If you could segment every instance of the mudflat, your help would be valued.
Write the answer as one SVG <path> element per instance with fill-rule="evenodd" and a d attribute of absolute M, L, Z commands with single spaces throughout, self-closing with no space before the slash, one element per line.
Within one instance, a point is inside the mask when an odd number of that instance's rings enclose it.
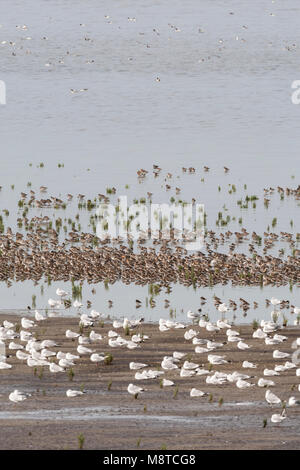
<path fill-rule="evenodd" d="M 269 388 L 285 403 L 291 396 L 300 397 L 298 386 L 300 381 L 295 368 L 288 369 L 274 377 L 264 377 L 264 369 L 271 369 L 292 359 L 293 349 L 292 344 L 300 335 L 300 328 L 287 326 L 276 332 L 289 338 L 278 345 L 266 345 L 264 340 L 252 337 L 253 329 L 252 325 L 233 325 L 232 327 L 251 348 L 245 351 L 238 349 L 236 343 L 228 342 L 225 328 L 215 333 L 195 325 L 187 325 L 186 329 L 171 329 L 162 333 L 156 324 L 142 324 L 125 335 L 124 329 L 116 330 L 124 339 L 130 339 L 131 334 L 141 333 L 149 337 L 132 350 L 123 347 L 113 348 L 108 345 L 108 331 L 113 329 L 112 324 L 104 323 L 80 331 L 87 337 L 92 329 L 103 336 L 103 340 L 91 343 L 88 347 L 99 353 L 109 353 L 113 356 L 110 364 L 92 364 L 89 355 L 80 357 L 75 366 L 58 373 L 51 373 L 48 366 L 29 367 L 26 362 L 16 358 L 16 351 L 6 348 L 7 363 L 12 365 L 12 369 L 0 370 L 0 449 L 78 449 L 80 442 L 84 449 L 289 449 L 300 449 L 299 427 L 300 417 L 300 406 L 286 407 L 286 419 L 278 425 L 270 421 L 272 414 L 282 412 L 282 404 L 271 406 L 265 400 L 266 388 L 258 387 L 257 382 L 260 377 L 275 381 L 275 386 Z M 38 341 L 46 339 L 54 340 L 59 346 L 49 347 L 50 351 L 77 354 L 78 340 L 67 339 L 64 332 L 68 329 L 79 332 L 79 318 L 55 317 L 41 322 L 30 330 Z M 246 381 L 256 385 L 245 389 L 239 389 L 235 383 L 227 382 L 221 386 L 206 383 L 206 375 L 195 375 L 191 377 L 180 377 L 180 370 L 185 360 L 199 364 L 200 368 L 210 369 L 210 375 L 217 371 L 228 373 L 238 371 L 250 376 Z M 157 379 L 135 380 L 135 370 L 128 369 L 131 361 L 147 364 L 153 370 L 162 370 L 161 363 L 164 356 L 171 356 L 175 350 L 187 354 L 178 364 L 178 369 L 164 370 L 164 374 Z M 198 332 L 197 337 L 227 343 L 210 353 L 224 356 L 228 363 L 213 366 L 208 363 L 208 352 L 196 354 L 193 341 L 184 339 L 184 334 L 191 327 Z M 31 394 L 25 401 L 16 404 L 8 400 L 9 394 L 15 389 Z M 127 392 L 129 382 L 147 389 L 135 397 Z M 18 325 L 21 317 L 12 315 L 0 315 L 0 322 L 8 320 Z M 85 391 L 82 396 L 68 398 L 65 393 L 68 389 Z M 282 359 L 273 359 L 274 349 L 289 353 L 289 357 Z M 190 391 L 194 387 L 208 394 L 202 397 L 190 397 Z M 258 364 L 256 369 L 243 368 L 242 364 L 245 360 Z M 172 379 L 174 386 L 162 387 L 161 378 Z M 17 337 L 14 341 L 24 345 Z"/>

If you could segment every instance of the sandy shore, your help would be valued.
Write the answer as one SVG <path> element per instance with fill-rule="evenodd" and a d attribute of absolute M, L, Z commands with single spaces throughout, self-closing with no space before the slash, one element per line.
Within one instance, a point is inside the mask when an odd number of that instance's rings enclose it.
<path fill-rule="evenodd" d="M 265 400 L 265 388 L 238 389 L 234 383 L 217 386 L 205 383 L 205 376 L 181 378 L 178 370 L 165 372 L 164 377 L 174 381 L 176 386 L 161 388 L 159 379 L 140 381 L 134 379 L 135 371 L 129 370 L 129 361 L 144 362 L 152 368 L 159 368 L 163 356 L 172 354 L 174 350 L 186 352 L 189 360 L 208 367 L 207 354 L 196 354 L 194 345 L 183 338 L 185 330 L 177 329 L 161 333 L 156 325 L 144 324 L 136 330 L 151 337 L 137 349 L 110 348 L 107 343 L 107 333 L 112 324 L 92 328 L 106 337 L 102 341 L 91 346 L 98 352 L 110 352 L 113 356 L 112 364 L 96 366 L 89 361 L 89 356 L 81 358 L 73 369 L 75 374 L 71 382 L 67 372 L 51 374 L 48 367 L 34 369 L 26 366 L 15 357 L 15 351 L 6 350 L 10 357 L 6 361 L 14 366 L 9 370 L 0 370 L 0 449 L 78 449 L 78 435 L 84 435 L 84 449 L 300 449 L 299 429 L 300 407 L 287 408 L 287 419 L 279 425 L 270 422 L 271 414 L 281 412 L 281 406 L 270 407 Z M 251 347 L 251 352 L 238 350 L 236 343 L 229 343 L 212 353 L 225 355 L 231 362 L 221 366 L 213 366 L 213 370 L 228 372 L 241 371 L 254 377 L 247 381 L 254 383 L 262 376 L 264 368 L 272 369 L 277 364 L 282 364 L 286 361 L 272 358 L 273 349 L 293 353 L 292 343 L 300 334 L 299 326 L 284 328 L 283 333 L 289 339 L 278 346 L 266 346 L 263 341 L 252 338 L 252 327 L 248 325 L 234 327 Z M 65 329 L 78 330 L 78 319 L 60 318 L 49 318 L 33 329 L 38 340 L 53 339 L 60 345 L 50 350 L 76 353 L 77 343 L 65 337 Z M 295 375 L 295 369 L 290 369 L 275 377 L 265 377 L 275 381 L 276 386 L 271 389 L 284 401 L 292 396 L 299 398 L 298 385 L 300 381 Z M 33 394 L 21 404 L 14 404 L 8 400 L 8 394 L 16 388 Z M 198 327 L 199 337 L 225 341 L 227 337 L 224 330 L 214 334 Z M 126 391 L 130 382 L 146 387 L 147 391 L 135 398 Z M 212 395 L 199 398 L 190 398 L 189 393 L 193 386 Z M 82 397 L 68 398 L 65 392 L 69 389 L 83 389 L 87 392 Z M 258 364 L 257 369 L 242 369 L 241 364 L 246 359 Z M 19 323 L 21 317 L 0 315 L 0 323 L 5 319 Z M 268 419 L 267 426 L 263 427 L 263 419 Z M 84 335 L 91 330 L 85 329 Z M 218 403 L 223 398 L 223 405 Z"/>

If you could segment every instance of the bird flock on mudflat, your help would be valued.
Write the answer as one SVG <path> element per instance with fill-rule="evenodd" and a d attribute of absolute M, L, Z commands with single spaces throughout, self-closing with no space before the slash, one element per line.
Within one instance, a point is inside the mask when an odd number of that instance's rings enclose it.
<path fill-rule="evenodd" d="M 140 349 L 145 341 L 152 341 L 149 336 L 139 333 L 135 333 L 134 329 L 142 324 L 145 319 L 130 320 L 125 317 L 122 321 L 114 320 L 111 328 L 105 337 L 92 329 L 87 336 L 83 334 L 85 328 L 94 326 L 101 317 L 100 313 L 94 310 L 89 313 L 80 314 L 79 323 L 81 333 L 66 329 L 65 336 L 73 347 L 77 344 L 76 353 L 60 351 L 57 343 L 50 338 L 40 341 L 35 338 L 34 331 L 48 316 L 35 311 L 35 320 L 25 317 L 21 317 L 21 327 L 17 333 L 14 323 L 4 320 L 0 328 L 0 346 L 7 346 L 9 354 L 2 354 L 0 358 L 0 368 L 8 373 L 12 366 L 8 361 L 14 351 L 17 359 L 29 367 L 49 367 L 49 371 L 54 374 L 63 372 L 77 366 L 83 356 L 89 356 L 91 362 L 98 366 L 109 358 L 109 354 L 98 351 L 105 344 L 111 348 L 127 348 L 134 351 L 134 359 L 129 362 L 129 370 L 134 372 L 133 382 L 155 379 L 160 379 L 160 387 L 170 387 L 176 385 L 176 377 L 194 378 L 195 386 L 190 389 L 190 398 L 206 397 L 208 393 L 197 388 L 199 381 L 209 385 L 219 386 L 230 385 L 242 390 L 251 389 L 255 387 L 266 388 L 265 399 L 270 406 L 282 406 L 282 412 L 271 415 L 271 422 L 278 423 L 287 418 L 286 408 L 291 408 L 300 405 L 300 399 L 292 395 L 286 400 L 279 398 L 270 388 L 276 389 L 276 378 L 289 369 L 295 369 L 295 386 L 300 393 L 300 367 L 297 367 L 297 361 L 292 361 L 292 352 L 286 352 L 281 350 L 288 338 L 289 329 L 272 320 L 262 320 L 252 334 L 253 344 L 247 344 L 236 329 L 224 317 L 229 308 L 223 302 L 218 308 L 221 318 L 214 322 L 209 321 L 199 313 L 188 311 L 186 323 L 161 318 L 158 323 L 159 332 L 163 335 L 173 329 L 183 329 L 182 341 L 190 343 L 194 348 L 195 355 L 199 355 L 200 361 L 192 362 L 186 352 L 174 351 L 172 355 L 165 355 L 162 359 L 159 368 L 150 368 L 148 364 L 136 361 Z M 258 365 L 251 361 L 251 350 L 259 341 L 272 351 L 275 366 L 271 369 L 265 368 L 262 376 L 253 375 Z M 223 345 L 233 343 L 233 347 L 249 354 L 249 358 L 240 364 L 240 370 L 222 371 L 222 366 L 232 363 L 222 352 Z M 21 402 L 32 396 L 26 392 L 15 389 L 8 396 L 9 400 L 15 403 Z M 148 392 L 145 387 L 132 382 L 127 387 L 127 392 L 137 398 L 140 393 Z M 86 391 L 67 389 L 66 396 L 71 398 L 83 395 Z M 213 340 L 205 337 L 205 331 L 224 338 Z M 273 297 L 270 302 L 276 310 L 281 301 Z M 64 291 L 58 288 L 56 292 L 60 298 L 68 294 Z M 58 307 L 60 300 L 54 306 L 54 300 L 49 298 L 49 306 Z M 295 340 L 295 347 L 300 349 L 300 337 Z M 167 375 L 173 372 L 172 381 Z M 274 310 L 270 318 L 275 318 Z M 127 333 L 122 336 L 120 330 Z M 77 309 L 81 307 L 76 303 Z M 281 334 L 285 329 L 285 335 Z"/>

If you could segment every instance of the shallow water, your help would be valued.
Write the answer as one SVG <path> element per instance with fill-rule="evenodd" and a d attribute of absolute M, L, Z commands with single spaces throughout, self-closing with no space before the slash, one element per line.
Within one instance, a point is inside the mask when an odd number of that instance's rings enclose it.
<path fill-rule="evenodd" d="M 182 186 L 182 197 L 204 203 L 208 218 L 208 228 L 216 231 L 215 218 L 225 203 L 229 214 L 243 217 L 243 227 L 261 234 L 275 217 L 279 218 L 276 231 L 300 232 L 297 203 L 293 200 L 280 201 L 278 195 L 273 195 L 269 210 L 263 206 L 263 187 L 297 187 L 299 180 L 299 107 L 291 103 L 291 82 L 298 79 L 300 36 L 298 21 L 300 6 L 292 0 L 271 2 L 266 0 L 245 1 L 227 0 L 210 1 L 174 0 L 171 9 L 168 0 L 123 3 L 119 0 L 98 2 L 42 0 L 38 9 L 34 0 L 27 0 L 25 9 L 21 0 L 3 0 L 0 33 L 1 69 L 0 77 L 7 85 L 7 105 L 0 106 L 1 176 L 0 208 L 11 210 L 4 224 L 14 226 L 19 195 L 30 181 L 37 192 L 41 184 L 49 187 L 48 195 L 61 196 L 82 193 L 89 197 L 105 192 L 106 186 L 116 186 L 119 196 L 128 194 L 129 198 L 142 197 L 149 191 L 154 193 L 154 202 L 168 202 L 174 190 L 167 192 L 162 188 L 165 172 L 173 173 L 172 187 Z M 290 300 L 297 305 L 298 288 L 290 292 L 289 287 L 256 289 L 216 287 L 196 291 L 176 285 L 170 298 L 178 319 L 181 309 L 199 308 L 199 297 L 215 293 L 225 299 L 242 297 L 262 302 L 272 295 Z M 135 298 L 146 299 L 147 287 L 113 285 L 108 292 L 98 285 L 93 308 L 116 316 L 135 315 Z M 18 284 L 8 289 L 4 283 L 0 285 L 1 309 L 26 309 L 35 293 L 39 309 L 46 306 L 46 298 L 53 296 L 54 286 L 45 290 L 45 298 L 40 297 L 31 283 Z M 163 167 L 163 175 L 155 181 L 151 175 L 140 185 L 135 172 L 140 168 L 151 169 L 154 162 Z M 242 210 L 237 207 L 236 200 L 247 194 L 257 194 L 260 199 L 255 209 Z M 155 309 L 143 308 L 137 310 L 151 320 L 164 316 L 159 300 Z M 257 311 L 249 311 L 247 319 L 266 317 L 263 302 Z M 197 175 L 182 175 L 180 166 L 195 166 Z M 116 308 L 108 312 L 105 303 L 111 294 Z M 237 185 L 237 195 L 228 195 L 228 183 Z M 236 221 L 227 226 L 232 231 L 240 229 Z M 203 173 L 203 164 L 211 167 L 210 173 Z M 89 90 L 72 94 L 70 88 Z M 223 172 L 224 164 L 231 169 L 228 175 Z M 212 318 L 216 310 L 208 307 Z M 46 210 L 47 215 L 51 216 L 54 210 Z M 43 161 L 45 168 L 36 168 Z M 64 168 L 58 168 L 58 163 L 64 163 Z M 26 24 L 27 29 L 15 28 Z"/>
<path fill-rule="evenodd" d="M 235 312 L 231 310 L 226 314 L 226 318 L 238 324 L 251 322 L 254 320 L 271 319 L 272 307 L 265 307 L 265 299 L 274 296 L 284 299 L 288 298 L 295 305 L 299 304 L 298 288 L 294 288 L 292 292 L 286 287 L 266 287 L 262 289 L 258 287 L 241 287 L 215 286 L 211 288 L 203 288 L 195 289 L 177 284 L 172 286 L 172 294 L 167 294 L 164 289 L 154 298 L 156 303 L 152 309 L 147 301 L 150 297 L 148 287 L 132 285 L 128 286 L 118 282 L 106 289 L 101 284 L 91 285 L 84 283 L 82 291 L 83 307 L 79 309 L 72 308 L 53 311 L 59 316 L 68 317 L 79 317 L 79 314 L 87 311 L 86 300 L 91 300 L 93 308 L 102 314 L 104 319 L 128 318 L 133 319 L 144 317 L 146 321 L 155 322 L 162 318 L 172 318 L 185 322 L 187 319 L 186 314 L 188 310 L 196 311 L 201 307 L 204 314 L 208 314 L 211 321 L 216 321 L 220 315 L 213 303 L 212 295 L 217 295 L 226 302 L 231 298 L 238 300 L 241 297 L 250 302 L 251 306 L 245 317 L 239 307 Z M 47 303 L 48 298 L 57 298 L 55 292 L 58 287 L 62 287 L 71 293 L 71 285 L 67 283 L 53 282 L 49 288 L 45 283 L 44 294 L 41 294 L 40 286 L 34 286 L 33 282 L 28 281 L 21 283 L 14 283 L 9 289 L 5 284 L 0 283 L 1 306 L 0 313 L 32 316 L 36 310 L 32 306 L 32 295 L 36 295 L 35 305 L 39 311 L 47 311 L 49 315 L 53 314 Z M 296 314 L 291 314 L 289 309 L 282 309 L 279 323 L 285 315 L 291 325 L 296 318 Z M 203 294 L 208 300 L 205 305 L 200 306 L 200 298 Z M 135 299 L 142 300 L 142 306 L 137 309 Z M 254 298 L 260 306 L 254 310 L 253 305 Z M 170 300 L 170 305 L 166 309 L 164 299 Z M 108 300 L 113 300 L 113 306 L 109 309 Z M 96 294 L 90 293 L 94 286 Z M 31 306 L 30 312 L 26 307 Z"/>
<path fill-rule="evenodd" d="M 205 415 L 201 414 L 201 409 L 207 411 L 207 404 L 201 406 L 199 404 L 199 416 L 193 416 L 166 415 L 162 414 L 156 415 L 145 414 L 141 415 L 137 414 L 123 414 L 116 412 L 114 408 L 108 406 L 77 408 L 64 408 L 57 410 L 45 409 L 25 411 L 0 411 L 0 420 L 15 420 L 64 421 L 83 421 L 87 420 L 116 421 L 144 421 L 149 423 L 153 422 L 162 423 L 185 424 L 191 426 L 199 426 L 200 422 L 202 427 L 218 427 L 220 426 L 234 428 L 256 426 L 261 423 L 261 419 L 259 415 L 250 414 L 239 416 L 235 416 L 223 414 L 221 415 Z M 294 423 L 289 423 L 290 427 Z"/>

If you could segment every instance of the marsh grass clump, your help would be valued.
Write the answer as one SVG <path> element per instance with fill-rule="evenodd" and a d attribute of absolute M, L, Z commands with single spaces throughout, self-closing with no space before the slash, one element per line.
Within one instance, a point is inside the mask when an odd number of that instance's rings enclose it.
<path fill-rule="evenodd" d="M 113 361 L 113 355 L 111 353 L 107 353 L 109 354 L 106 354 L 104 361 L 105 365 L 110 365 Z"/>
<path fill-rule="evenodd" d="M 263 422 L 263 428 L 266 428 L 267 424 L 267 419 L 264 419 Z"/>
<path fill-rule="evenodd" d="M 254 319 L 252 322 L 252 328 L 253 330 L 257 330 L 259 326 L 259 324 L 258 320 Z"/>
<path fill-rule="evenodd" d="M 173 398 L 176 399 L 178 394 L 179 387 L 177 386 L 176 386 L 173 393 Z"/>
<path fill-rule="evenodd" d="M 75 374 L 72 368 L 70 368 L 67 373 L 68 375 L 69 381 L 73 381 L 73 379 L 75 375 Z"/>
<path fill-rule="evenodd" d="M 106 188 L 106 193 L 111 195 L 112 193 L 113 195 L 113 188 L 108 188 L 110 187 Z"/>
<path fill-rule="evenodd" d="M 148 290 L 148 291 L 151 296 L 155 296 L 159 295 L 160 291 L 161 291 L 161 287 L 157 284 L 150 284 Z"/>
<path fill-rule="evenodd" d="M 73 280 L 72 282 L 72 298 L 76 300 L 81 300 L 82 298 L 82 285 L 76 286 Z"/>
<path fill-rule="evenodd" d="M 111 379 L 108 383 L 107 390 L 110 391 L 111 389 L 112 384 L 112 380 Z"/>
<path fill-rule="evenodd" d="M 84 445 L 85 439 L 84 435 L 83 434 L 79 434 L 77 438 L 78 440 L 78 444 L 79 450 L 82 450 Z"/>

